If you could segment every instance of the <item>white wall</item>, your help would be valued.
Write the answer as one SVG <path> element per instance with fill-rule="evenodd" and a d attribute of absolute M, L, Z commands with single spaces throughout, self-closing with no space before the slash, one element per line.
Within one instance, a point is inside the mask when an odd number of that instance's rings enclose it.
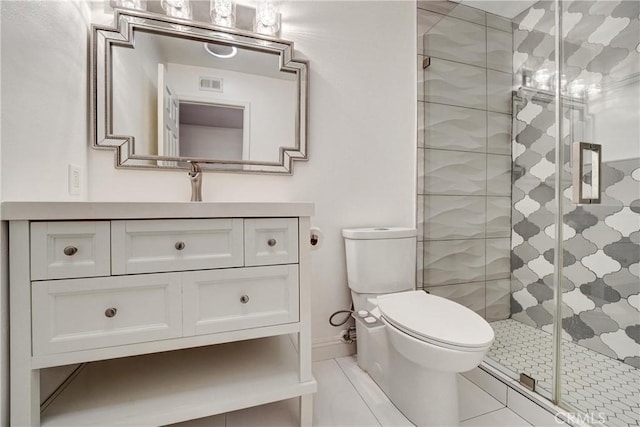
<path fill-rule="evenodd" d="M 339 309 L 348 308 L 350 300 L 347 285 L 341 228 L 387 224 L 406 226 L 415 225 L 416 112 L 415 71 L 415 3 L 407 1 L 344 2 L 340 1 L 305 1 L 283 3 L 283 38 L 294 41 L 297 55 L 310 61 L 309 161 L 295 163 L 293 176 L 278 176 L 214 173 L 205 174 L 203 178 L 203 198 L 207 201 L 312 201 L 316 203 L 316 213 L 311 222 L 323 230 L 326 240 L 321 248 L 312 252 L 313 298 L 313 337 L 318 341 L 337 335 L 339 331 L 327 323 L 328 315 Z M 186 172 L 156 172 L 113 169 L 113 152 L 89 150 L 89 200 L 186 201 L 190 199 L 190 186 Z"/>
<path fill-rule="evenodd" d="M 387 224 L 406 226 L 415 225 L 415 155 L 416 115 L 415 80 L 415 4 L 408 1 L 335 2 L 305 1 L 283 3 L 283 38 L 295 41 L 297 56 L 310 60 L 309 161 L 296 163 L 293 176 L 208 173 L 204 175 L 203 198 L 208 201 L 314 201 L 317 211 L 311 222 L 323 230 L 326 239 L 321 248 L 312 252 L 313 302 L 313 335 L 317 342 L 337 335 L 339 331 L 328 324 L 327 319 L 332 312 L 349 306 L 341 228 Z M 189 201 L 190 185 L 186 172 L 115 170 L 112 151 L 87 150 L 86 119 L 86 41 L 81 7 L 74 2 L 2 2 L 2 104 L 2 199 L 41 200 L 68 200 L 66 178 L 67 162 L 83 165 L 87 156 L 88 200 L 135 201 Z"/>
<path fill-rule="evenodd" d="M 86 173 L 87 133 L 87 35 L 89 8 L 83 0 L 63 1 L 1 1 L 2 15 L 2 138 L 1 179 L 3 200 L 69 200 L 83 198 L 68 195 L 68 163 L 79 165 Z M 83 175 L 82 189 L 86 188 L 86 182 Z"/>

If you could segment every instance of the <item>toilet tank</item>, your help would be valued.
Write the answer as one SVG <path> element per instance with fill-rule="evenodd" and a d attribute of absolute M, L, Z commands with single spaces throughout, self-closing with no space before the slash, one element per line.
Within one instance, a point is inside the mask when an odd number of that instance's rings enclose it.
<path fill-rule="evenodd" d="M 371 294 L 380 294 L 415 289 L 416 263 L 416 230 L 412 228 L 388 227 L 379 228 L 365 228 L 343 229 L 343 235 L 345 242 L 348 285 L 353 292 Z"/>

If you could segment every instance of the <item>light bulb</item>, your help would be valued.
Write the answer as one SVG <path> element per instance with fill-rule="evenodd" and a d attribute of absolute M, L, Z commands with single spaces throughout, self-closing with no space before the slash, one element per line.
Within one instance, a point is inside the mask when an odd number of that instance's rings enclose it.
<path fill-rule="evenodd" d="M 267 0 L 262 0 L 257 5 L 255 18 L 254 31 L 263 34 L 272 35 L 272 36 L 277 34 L 280 28 L 280 15 L 275 4 L 271 1 Z"/>
<path fill-rule="evenodd" d="M 230 27 L 234 27 L 236 22 L 236 6 L 234 0 L 211 0 L 210 5 L 210 11 L 211 19 L 213 24 L 218 25 Z"/>

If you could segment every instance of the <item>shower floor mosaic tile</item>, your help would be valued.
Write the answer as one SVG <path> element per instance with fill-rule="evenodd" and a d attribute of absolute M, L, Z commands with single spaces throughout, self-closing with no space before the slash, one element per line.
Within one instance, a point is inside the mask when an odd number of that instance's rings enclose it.
<path fill-rule="evenodd" d="M 569 341 L 564 341 L 562 347 L 563 373 L 562 396 L 564 402 L 587 414 L 596 414 L 597 420 L 602 413 L 605 426 L 640 426 L 640 370 Z M 509 319 L 490 323 L 495 331 L 495 341 L 487 356 L 502 366 L 518 374 L 524 373 L 536 379 L 538 387 L 547 391 L 552 390 L 552 336 L 548 333 L 515 320 Z"/>

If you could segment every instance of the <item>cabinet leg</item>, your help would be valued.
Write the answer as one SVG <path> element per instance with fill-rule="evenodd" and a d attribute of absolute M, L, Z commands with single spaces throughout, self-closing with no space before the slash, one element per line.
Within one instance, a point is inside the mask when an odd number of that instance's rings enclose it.
<path fill-rule="evenodd" d="M 311 427 L 313 423 L 313 394 L 309 394 L 300 396 L 300 427 Z"/>

